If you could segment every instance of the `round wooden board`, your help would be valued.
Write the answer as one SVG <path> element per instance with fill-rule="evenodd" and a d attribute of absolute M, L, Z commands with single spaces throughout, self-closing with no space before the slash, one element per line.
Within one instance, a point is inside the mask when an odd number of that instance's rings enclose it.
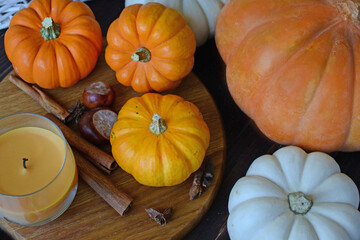
<path fill-rule="evenodd" d="M 57 219 L 45 225 L 36 227 L 24 227 L 9 223 L 0 218 L 0 223 L 14 238 L 21 239 L 143 239 L 179 239 L 183 237 L 198 223 L 209 208 L 218 191 L 221 181 L 225 163 L 225 137 L 221 118 L 213 99 L 199 79 L 192 73 L 183 80 L 177 89 L 162 94 L 176 94 L 193 103 L 200 109 L 210 130 L 210 145 L 207 151 L 206 158 L 210 160 L 214 166 L 214 178 L 211 186 L 197 199 L 189 201 L 189 192 L 193 179 L 193 174 L 183 183 L 175 186 L 158 188 L 144 186 L 136 182 L 133 177 L 118 167 L 109 177 L 118 188 L 133 197 L 134 202 L 130 210 L 122 217 L 113 209 L 86 184 L 80 179 L 77 194 L 74 201 L 66 212 Z M 45 90 L 46 93 L 67 109 L 81 99 L 81 95 L 85 86 L 92 82 L 100 80 L 110 83 L 114 88 L 117 97 L 112 109 L 118 112 L 128 99 L 141 95 L 130 88 L 122 86 L 116 81 L 115 74 L 106 64 L 102 53 L 95 69 L 89 76 L 72 87 L 64 89 Z M 0 84 L 0 117 L 17 112 L 29 112 L 41 114 L 47 113 L 37 103 L 10 82 L 7 76 Z M 145 211 L 146 208 L 155 208 L 162 210 L 169 207 L 173 207 L 173 215 L 170 220 L 165 226 L 161 226 L 151 220 Z M 102 148 L 110 153 L 110 145 Z"/>

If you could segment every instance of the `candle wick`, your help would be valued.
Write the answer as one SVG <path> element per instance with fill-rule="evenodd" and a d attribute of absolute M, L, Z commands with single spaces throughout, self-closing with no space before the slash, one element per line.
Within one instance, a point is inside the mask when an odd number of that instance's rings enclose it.
<path fill-rule="evenodd" d="M 21 159 L 23 160 L 23 166 L 26 170 L 26 161 L 28 161 L 28 159 L 26 158 Z"/>

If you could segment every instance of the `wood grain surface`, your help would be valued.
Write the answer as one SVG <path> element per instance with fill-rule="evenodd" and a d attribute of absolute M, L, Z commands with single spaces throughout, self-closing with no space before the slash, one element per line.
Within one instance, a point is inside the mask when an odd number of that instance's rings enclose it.
<path fill-rule="evenodd" d="M 27 227 L 11 224 L 0 218 L 0 225 L 16 239 L 128 239 L 179 239 L 183 237 L 198 223 L 209 208 L 215 197 L 220 185 L 225 164 L 225 137 L 221 117 L 211 96 L 196 75 L 191 73 L 181 84 L 177 89 L 163 94 L 169 93 L 178 95 L 195 104 L 203 114 L 204 118 L 210 129 L 210 145 L 205 156 L 211 161 L 215 168 L 213 184 L 197 199 L 190 201 L 188 193 L 193 181 L 193 174 L 183 183 L 175 186 L 158 188 L 144 186 L 136 182 L 132 176 L 117 168 L 109 177 L 114 184 L 120 189 L 131 196 L 134 200 L 133 206 L 125 216 L 121 216 L 104 201 L 88 186 L 80 179 L 77 194 L 74 201 L 66 212 L 57 219 L 47 224 L 36 227 Z M 113 86 L 117 97 L 112 109 L 118 112 L 125 102 L 132 97 L 141 95 L 130 88 L 120 85 L 115 78 L 115 73 L 106 65 L 103 53 L 99 58 L 96 68 L 89 76 L 72 87 L 63 89 L 45 90 L 46 93 L 67 109 L 79 100 L 85 86 L 92 82 L 100 80 L 108 82 Z M 29 112 L 41 114 L 47 113 L 38 104 L 8 80 L 8 75 L 0 84 L 0 117 L 17 112 Z M 145 211 L 146 208 L 155 208 L 162 210 L 169 207 L 173 207 L 173 215 L 166 226 L 161 226 L 150 219 Z M 104 145 L 102 149 L 110 153 L 110 145 Z"/>

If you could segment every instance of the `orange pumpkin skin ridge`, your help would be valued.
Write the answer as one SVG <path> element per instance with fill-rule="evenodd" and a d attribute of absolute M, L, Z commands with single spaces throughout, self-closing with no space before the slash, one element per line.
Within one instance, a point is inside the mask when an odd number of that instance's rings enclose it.
<path fill-rule="evenodd" d="M 12 19 L 6 32 L 4 39 L 4 45 L 6 53 L 15 70 L 22 79 L 30 83 L 35 83 L 41 87 L 46 88 L 70 87 L 88 75 L 94 68 L 102 48 L 102 35 L 100 26 L 90 8 L 85 4 L 81 2 L 74 2 L 70 0 L 33 0 L 28 7 L 17 12 Z M 45 40 L 40 33 L 42 26 L 42 21 L 47 17 L 51 17 L 60 27 L 60 35 L 55 39 Z"/>
<path fill-rule="evenodd" d="M 110 68 L 115 71 L 118 82 L 126 86 L 131 86 L 135 91 L 143 93 L 154 91 L 160 92 L 175 89 L 181 82 L 184 77 L 190 73 L 194 64 L 194 55 L 196 48 L 196 43 L 194 35 L 182 15 L 173 9 L 169 8 L 157 3 L 149 3 L 144 5 L 138 4 L 132 5 L 125 8 L 120 15 L 110 26 L 108 30 L 107 37 L 108 46 L 105 51 L 105 59 Z M 147 62 L 133 61 L 132 56 L 140 47 L 145 47 L 150 53 L 150 60 Z"/>
<path fill-rule="evenodd" d="M 117 121 L 114 125 L 111 134 L 110 140 L 112 151 L 114 158 L 122 169 L 132 175 L 139 183 L 149 186 L 172 186 L 180 183 L 184 181 L 195 171 L 200 167 L 205 156 L 206 151 L 209 145 L 210 137 L 209 130 L 201 114 L 195 105 L 178 96 L 169 94 L 163 96 L 156 93 L 147 93 L 140 97 L 135 97 L 127 101 L 119 112 Z M 155 113 L 160 115 L 162 119 L 166 122 L 167 127 L 166 131 L 157 136 L 148 129 Z"/>
<path fill-rule="evenodd" d="M 247 115 L 251 117 L 262 132 L 272 140 L 282 144 L 299 146 L 308 150 L 316 150 L 330 152 L 338 150 L 345 151 L 360 151 L 360 34 L 359 21 L 346 14 L 352 12 L 354 5 L 350 0 L 339 1 L 283 0 L 268 1 L 260 0 L 248 1 L 240 0 L 229 2 L 223 9 L 218 18 L 215 37 L 217 46 L 222 57 L 226 64 L 226 72 L 228 88 L 235 102 Z"/>

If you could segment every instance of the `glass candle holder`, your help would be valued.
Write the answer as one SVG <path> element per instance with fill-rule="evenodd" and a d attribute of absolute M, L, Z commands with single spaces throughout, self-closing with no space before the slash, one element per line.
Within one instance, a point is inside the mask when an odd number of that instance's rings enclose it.
<path fill-rule="evenodd" d="M 76 194 L 77 190 L 78 177 L 74 155 L 70 147 L 64 137 L 60 129 L 51 121 L 43 116 L 30 113 L 17 113 L 0 118 L 0 217 L 10 222 L 27 226 L 41 225 L 50 222 L 62 214 L 71 204 Z"/>

